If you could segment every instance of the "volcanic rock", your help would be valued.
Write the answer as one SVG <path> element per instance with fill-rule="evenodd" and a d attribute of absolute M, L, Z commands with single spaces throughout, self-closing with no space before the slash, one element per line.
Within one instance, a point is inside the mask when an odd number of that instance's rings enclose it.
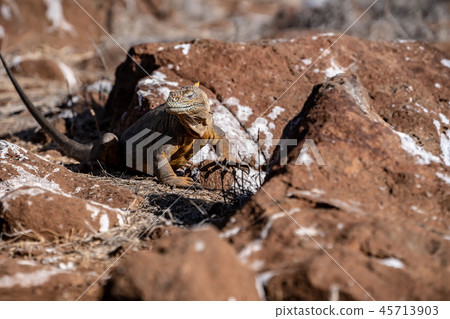
<path fill-rule="evenodd" d="M 5 141 L 0 141 L 0 161 L 1 165 L 0 174 L 0 197 L 22 186 L 37 186 L 55 192 L 63 193 L 87 200 L 92 200 L 102 204 L 107 205 L 113 208 L 127 209 L 132 204 L 134 205 L 142 199 L 128 190 L 98 180 L 90 179 L 83 175 L 73 173 L 61 165 L 55 164 L 16 145 Z"/>
<path fill-rule="evenodd" d="M 176 234 L 158 241 L 151 251 L 141 251 L 125 258 L 113 272 L 110 280 L 105 288 L 104 300 L 244 300 L 259 300 L 252 271 L 240 264 L 232 247 L 220 239 L 216 232 L 210 229 Z"/>
<path fill-rule="evenodd" d="M 108 231 L 110 228 L 124 225 L 124 216 L 122 210 L 114 209 L 89 201 L 59 193 L 57 193 L 37 187 L 27 187 L 25 186 L 8 193 L 0 199 L 1 208 L 0 211 L 0 226 L 3 233 L 12 234 L 23 231 L 32 230 L 31 234 L 24 235 L 32 238 L 53 240 L 70 236 L 85 237 L 100 232 Z"/>
<path fill-rule="evenodd" d="M 0 256 L 0 300 L 4 301 L 25 300 L 75 300 L 85 289 L 90 280 L 95 280 L 92 276 L 75 271 L 75 267 L 69 262 L 65 263 L 61 263 L 57 266 L 43 265 L 32 260 L 14 259 L 4 256 Z M 88 293 L 90 297 L 97 292 L 92 291 Z"/>
<path fill-rule="evenodd" d="M 3 232 L 12 233 L 32 230 L 36 233 L 38 238 L 52 239 L 74 235 L 82 237 L 100 231 L 107 231 L 112 227 L 122 225 L 124 221 L 123 210 L 138 205 L 142 199 L 129 191 L 102 181 L 96 181 L 72 172 L 61 166 L 50 162 L 6 141 L 0 141 L 0 161 L 1 165 L 0 174 L 0 201 L 1 205 L 0 214 L 0 221 Z"/>
<path fill-rule="evenodd" d="M 399 131 L 413 136 L 417 143 L 436 156 L 450 158 L 448 153 L 442 155 L 440 135 L 445 134 L 445 119 L 450 117 L 448 113 L 450 89 L 443 84 L 449 81 L 450 68 L 446 66 L 447 56 L 433 44 L 416 42 L 374 42 L 343 36 L 331 49 L 324 51 L 340 36 L 336 34 L 312 35 L 305 35 L 295 39 L 262 40 L 248 43 L 228 43 L 212 40 L 198 40 L 184 43 L 168 44 L 144 44 L 133 47 L 129 52 L 130 56 L 146 70 L 154 80 L 143 78 L 147 75 L 128 57 L 117 70 L 116 81 L 106 107 L 106 112 L 111 118 L 111 128 L 120 133 L 150 109 L 162 103 L 170 90 L 199 81 L 201 86 L 209 96 L 215 124 L 224 130 L 227 136 L 234 144 L 235 155 L 246 161 L 267 162 L 276 144 L 271 140 L 279 138 L 286 123 L 300 112 L 313 86 L 332 76 L 343 73 L 355 73 L 366 90 L 373 108 L 382 119 Z M 435 121 L 441 123 L 438 130 Z M 257 141 L 262 145 L 260 150 Z"/>
<path fill-rule="evenodd" d="M 241 228 L 229 238 L 238 251 L 241 259 L 255 270 L 264 285 L 267 299 L 274 300 L 372 300 L 445 300 L 449 293 L 449 272 L 450 244 L 448 238 L 448 221 L 450 186 L 450 176 L 445 156 L 439 157 L 419 146 L 412 137 L 385 122 L 371 106 L 373 102 L 355 75 L 341 75 L 315 86 L 301 112 L 288 123 L 283 132 L 282 139 L 297 140 L 297 145 L 288 147 L 285 154 L 278 147 L 269 164 L 269 172 L 262 187 L 235 216 Z M 415 127 L 411 130 L 421 130 L 424 137 L 434 135 L 435 128 Z M 236 226 L 230 223 L 226 232 L 230 233 Z"/>

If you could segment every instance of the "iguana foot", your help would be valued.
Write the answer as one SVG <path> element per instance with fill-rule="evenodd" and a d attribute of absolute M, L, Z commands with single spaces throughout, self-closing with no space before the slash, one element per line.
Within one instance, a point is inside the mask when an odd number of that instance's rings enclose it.
<path fill-rule="evenodd" d="M 192 178 L 188 177 L 181 177 L 175 176 L 171 176 L 161 181 L 166 185 L 173 186 L 183 188 L 187 188 L 193 185 L 194 181 Z"/>
<path fill-rule="evenodd" d="M 247 172 L 248 174 L 250 171 L 250 165 L 246 163 L 242 162 L 237 161 L 239 160 L 233 159 L 225 159 L 220 162 L 220 163 L 226 167 L 228 167 L 237 168 Z"/>

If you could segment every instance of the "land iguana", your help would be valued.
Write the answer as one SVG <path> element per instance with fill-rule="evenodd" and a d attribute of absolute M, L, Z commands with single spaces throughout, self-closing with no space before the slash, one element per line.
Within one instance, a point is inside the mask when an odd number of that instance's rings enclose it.
<path fill-rule="evenodd" d="M 50 136 L 65 154 L 81 162 L 98 161 L 110 166 L 125 166 L 127 156 L 136 156 L 136 150 L 131 154 L 126 154 L 126 142 L 146 129 L 170 137 L 168 141 L 156 148 L 152 155 L 153 170 L 151 170 L 161 182 L 168 185 L 180 187 L 190 187 L 194 181 L 189 177 L 177 176 L 174 171 L 184 166 L 193 155 L 195 141 L 201 140 L 203 144 L 207 143 L 220 146 L 219 160 L 231 165 L 237 164 L 236 160 L 230 155 L 228 142 L 223 131 L 214 124 L 208 97 L 200 88 L 198 84 L 183 87 L 170 93 L 165 103 L 149 111 L 118 137 L 112 133 L 106 133 L 99 139 L 92 144 L 81 144 L 69 138 L 56 129 L 35 107 L 16 80 L 1 54 L 0 57 L 9 77 L 21 99 L 27 108 L 46 133 Z M 148 173 L 147 160 L 147 149 L 159 141 L 156 139 L 145 146 L 142 156 L 143 171 Z"/>

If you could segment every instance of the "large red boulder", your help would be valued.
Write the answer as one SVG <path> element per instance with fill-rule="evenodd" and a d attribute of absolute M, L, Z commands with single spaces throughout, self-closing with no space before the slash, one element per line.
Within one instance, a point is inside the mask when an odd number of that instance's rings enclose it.
<path fill-rule="evenodd" d="M 288 148 L 283 166 L 283 152 L 278 149 L 272 156 L 266 181 L 261 188 L 235 216 L 238 222 L 228 225 L 226 232 L 234 234 L 228 238 L 240 252 L 239 256 L 264 278 L 267 299 L 286 300 L 344 299 L 352 300 L 445 300 L 449 294 L 449 271 L 450 245 L 448 233 L 448 213 L 450 209 L 450 176 L 445 156 L 439 157 L 424 149 L 411 137 L 386 123 L 371 106 L 371 99 L 355 75 L 335 77 L 315 87 L 301 112 L 288 123 L 282 135 L 283 139 L 298 140 L 297 145 Z M 231 231 L 240 225 L 238 233 Z"/>
<path fill-rule="evenodd" d="M 105 288 L 104 299 L 109 300 L 253 300 L 259 299 L 252 271 L 240 263 L 233 248 L 219 237 L 216 231 L 210 229 L 178 234 L 162 239 L 153 247 L 152 251 L 142 251 L 125 257 L 113 272 L 110 280 Z"/>
<path fill-rule="evenodd" d="M 331 43 L 338 39 L 339 34 L 323 34 L 319 35 L 306 35 L 293 39 L 263 40 L 246 43 L 228 43 L 212 40 L 200 40 L 184 43 L 166 44 L 154 43 L 135 46 L 129 52 L 130 56 L 117 68 L 115 84 L 106 107 L 106 112 L 111 118 L 111 128 L 119 133 L 128 127 L 149 110 L 163 103 L 169 91 L 198 81 L 210 98 L 215 124 L 222 128 L 235 145 L 234 152 L 243 159 L 248 161 L 262 157 L 267 161 L 274 149 L 271 139 L 280 138 L 286 123 L 300 112 L 314 85 L 340 73 L 355 73 L 366 90 L 373 108 L 382 119 L 399 131 L 413 136 L 417 144 L 423 146 L 426 151 L 450 161 L 450 153 L 442 153 L 441 141 L 447 125 L 450 89 L 445 84 L 449 79 L 448 57 L 433 44 L 417 42 L 375 42 L 344 36 L 329 49 Z M 259 139 L 262 145 L 261 155 L 256 145 Z M 438 130 L 434 121 L 440 122 Z"/>

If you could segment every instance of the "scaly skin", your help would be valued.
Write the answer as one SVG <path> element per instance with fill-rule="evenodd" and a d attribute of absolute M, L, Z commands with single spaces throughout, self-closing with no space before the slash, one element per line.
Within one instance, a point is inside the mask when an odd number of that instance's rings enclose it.
<path fill-rule="evenodd" d="M 159 179 L 166 184 L 181 187 L 189 187 L 193 182 L 191 178 L 175 176 L 174 170 L 183 167 L 194 154 L 194 142 L 197 141 L 203 144 L 210 143 L 208 144 L 217 145 L 222 148 L 220 151 L 221 156 L 220 160 L 225 160 L 231 163 L 236 161 L 230 155 L 228 142 L 223 131 L 214 124 L 207 95 L 197 85 L 191 86 L 186 86 L 170 93 L 166 103 L 148 112 L 121 135 L 120 140 L 122 147 L 129 139 L 145 129 L 161 133 L 173 138 L 167 142 L 156 150 L 153 155 L 153 161 L 154 165 L 153 170 Z M 144 171 L 148 170 L 145 164 L 147 161 L 145 150 L 143 161 Z"/>
<path fill-rule="evenodd" d="M 183 167 L 193 155 L 194 142 L 200 140 L 203 144 L 208 143 L 220 146 L 221 159 L 230 163 L 236 163 L 235 159 L 230 156 L 228 142 L 223 131 L 214 124 L 210 109 L 209 100 L 204 92 L 198 87 L 198 83 L 192 86 L 186 86 L 170 93 L 166 103 L 148 112 L 118 137 L 111 133 L 106 133 L 96 142 L 88 145 L 79 143 L 69 138 L 57 130 L 34 106 L 16 80 L 0 53 L 0 58 L 16 90 L 27 108 L 40 125 L 51 137 L 65 154 L 80 161 L 97 161 L 112 166 L 125 166 L 126 156 L 135 156 L 135 149 L 133 154 L 125 154 L 125 146 L 127 141 L 136 134 L 146 129 L 172 138 L 153 152 L 153 171 L 159 180 L 165 184 L 178 187 L 190 187 L 194 181 L 188 177 L 178 177 L 173 170 Z M 143 151 L 143 170 L 148 173 L 146 150 L 160 139 L 156 139 L 147 145 Z"/>

